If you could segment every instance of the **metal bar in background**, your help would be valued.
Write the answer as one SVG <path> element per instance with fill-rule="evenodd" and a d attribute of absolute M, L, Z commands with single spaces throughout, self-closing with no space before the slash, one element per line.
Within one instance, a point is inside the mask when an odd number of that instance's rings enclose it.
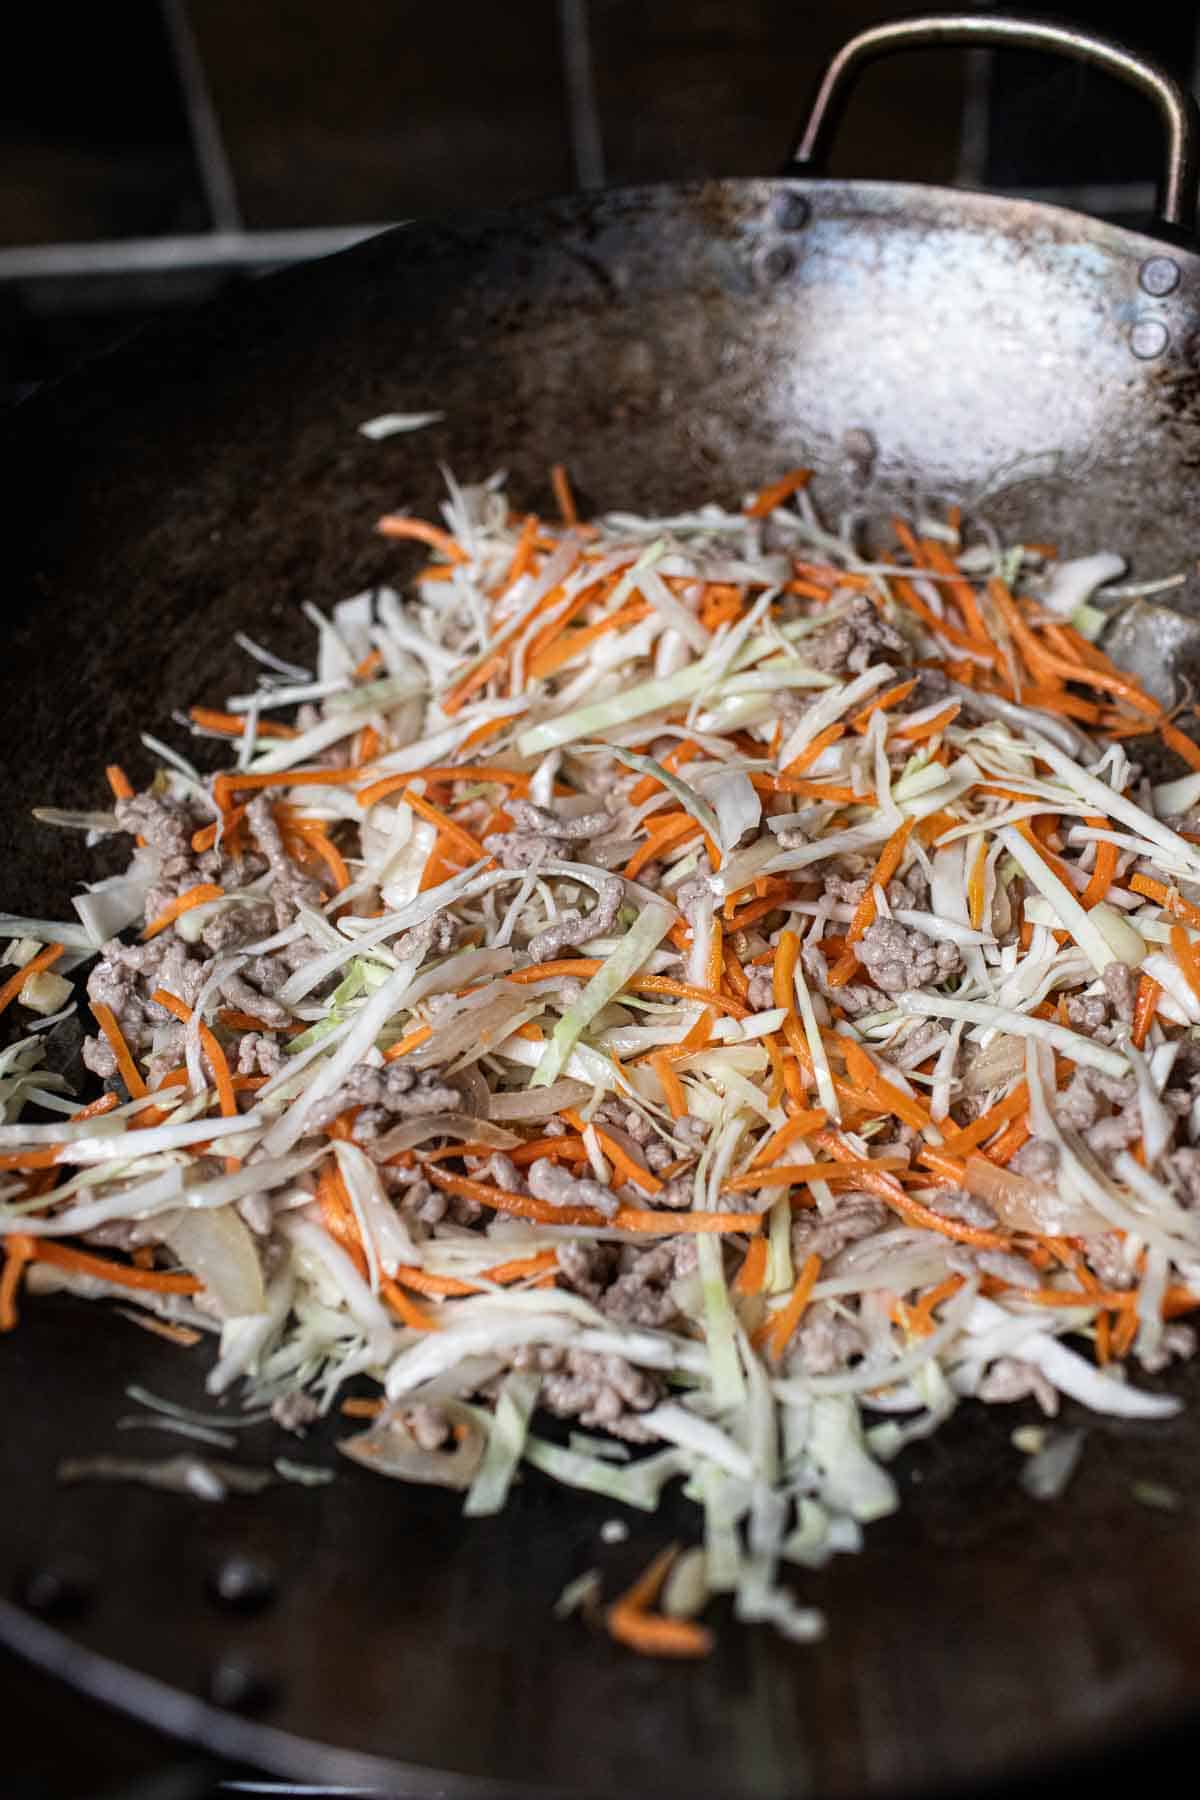
<path fill-rule="evenodd" d="M 990 123 L 991 78 L 994 59 L 992 51 L 970 51 L 965 60 L 965 87 L 955 185 L 980 189 L 986 185 L 987 160 Z"/>
<path fill-rule="evenodd" d="M 1071 184 L 1048 187 L 996 187 L 988 190 L 1003 197 L 1025 199 L 1047 205 L 1064 207 L 1080 212 L 1102 216 L 1152 214 L 1156 207 L 1157 189 L 1152 181 L 1122 183 Z"/>
<path fill-rule="evenodd" d="M 233 269 L 276 266 L 333 254 L 390 228 L 388 223 L 259 231 L 229 231 L 97 242 L 0 248 L 0 283 L 77 277 L 120 276 L 226 267 Z"/>
<path fill-rule="evenodd" d="M 580 190 L 603 188 L 606 179 L 602 131 L 596 95 L 591 52 L 587 0 L 559 0 L 558 12 L 573 169 L 575 185 Z"/>
<path fill-rule="evenodd" d="M 227 153 L 206 74 L 187 13 L 185 0 L 161 0 L 162 16 L 186 106 L 192 141 L 215 232 L 236 232 L 242 227 L 242 220 L 231 163 Z"/>

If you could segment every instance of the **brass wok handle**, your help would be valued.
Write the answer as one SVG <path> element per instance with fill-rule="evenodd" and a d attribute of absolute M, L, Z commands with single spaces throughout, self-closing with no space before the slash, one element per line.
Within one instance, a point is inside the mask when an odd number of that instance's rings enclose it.
<path fill-rule="evenodd" d="M 792 162 L 814 173 L 822 172 L 851 87 L 866 65 L 900 51 L 945 47 L 1025 49 L 1059 54 L 1098 67 L 1139 90 L 1156 106 L 1166 134 L 1166 161 L 1157 216 L 1165 226 L 1190 236 L 1195 230 L 1200 163 L 1197 142 L 1200 131 L 1200 115 L 1189 92 L 1160 64 L 1113 41 L 1070 25 L 1035 18 L 950 13 L 914 15 L 873 26 L 848 41 L 834 56 L 824 74 Z"/>

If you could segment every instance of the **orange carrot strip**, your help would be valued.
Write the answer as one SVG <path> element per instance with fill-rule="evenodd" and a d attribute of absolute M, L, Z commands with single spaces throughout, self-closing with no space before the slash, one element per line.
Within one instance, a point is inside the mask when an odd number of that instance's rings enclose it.
<path fill-rule="evenodd" d="M 794 1114 L 763 1143 L 756 1152 L 750 1164 L 751 1169 L 764 1167 L 796 1138 L 819 1128 L 827 1122 L 827 1115 L 822 1109 L 813 1109 Z"/>
<path fill-rule="evenodd" d="M 773 1165 L 756 1169 L 752 1168 L 726 1181 L 722 1191 L 737 1192 L 756 1191 L 765 1187 L 803 1185 L 815 1180 L 836 1180 L 845 1177 L 848 1172 L 846 1163 L 834 1161 Z M 908 1170 L 907 1158 L 880 1158 L 870 1160 L 870 1167 L 878 1172 L 893 1173 Z"/>
<path fill-rule="evenodd" d="M 602 1226 L 610 1222 L 598 1210 L 585 1207 L 558 1207 L 526 1196 L 508 1192 L 493 1185 L 464 1176 L 453 1175 L 423 1157 L 420 1162 L 427 1178 L 445 1191 L 473 1199 L 493 1209 L 545 1224 Z M 675 1214 L 657 1215 L 653 1217 L 676 1219 Z"/>
<path fill-rule="evenodd" d="M 412 540 L 422 542 L 443 554 L 452 563 L 464 563 L 469 560 L 468 555 L 449 533 L 425 521 L 398 514 L 387 514 L 377 521 L 376 530 L 381 535 L 394 540 Z"/>
<path fill-rule="evenodd" d="M 556 502 L 565 525 L 571 527 L 578 524 L 578 513 L 565 465 L 556 462 L 551 468 L 551 480 Z"/>
<path fill-rule="evenodd" d="M 664 1091 L 665 1098 L 673 1119 L 677 1120 L 687 1115 L 688 1108 L 682 1084 L 671 1065 L 660 1053 L 653 1053 L 650 1059 L 650 1063 L 658 1077 Z"/>
<path fill-rule="evenodd" d="M 120 765 L 114 763 L 106 767 L 106 777 L 113 795 L 115 799 L 129 799 L 134 797 L 134 789 L 123 769 Z"/>
<path fill-rule="evenodd" d="M 1002 581 L 994 577 L 988 584 L 989 595 L 1003 616 L 1032 673 L 1049 672 L 1064 679 L 1099 688 L 1114 693 L 1137 711 L 1160 721 L 1163 709 L 1134 683 L 1122 676 L 1107 659 L 1103 659 L 1105 666 L 1097 667 L 1090 663 L 1073 662 L 1046 649 L 1020 613 L 1018 604 Z"/>
<path fill-rule="evenodd" d="M 1134 874 L 1129 878 L 1128 885 L 1134 892 L 1153 900 L 1172 917 L 1195 929 L 1200 929 L 1200 909 L 1188 902 L 1177 892 L 1141 874 Z"/>
<path fill-rule="evenodd" d="M 905 1123 L 919 1130 L 931 1127 L 933 1122 L 928 1109 L 913 1096 L 907 1095 L 896 1085 L 888 1081 L 865 1050 L 850 1038 L 840 1038 L 837 1043 L 844 1056 L 848 1074 L 856 1086 L 860 1085 L 880 1104 Z"/>
<path fill-rule="evenodd" d="M 243 736 L 247 729 L 248 718 L 193 705 L 189 710 L 189 716 L 193 723 L 207 730 L 219 732 L 234 736 Z M 301 734 L 294 728 L 272 720 L 259 720 L 256 726 L 256 736 L 263 738 L 292 739 Z"/>
<path fill-rule="evenodd" d="M 325 863 L 339 892 L 350 885 L 350 876 L 344 859 L 321 825 L 304 821 L 294 821 L 285 826 L 285 836 L 294 834 L 312 847 Z"/>
<path fill-rule="evenodd" d="M 911 1223 L 923 1226 L 979 1248 L 1011 1249 L 1011 1240 L 1003 1234 L 982 1230 L 942 1216 L 906 1194 L 893 1176 L 872 1173 L 869 1164 L 858 1158 L 840 1136 L 831 1130 L 816 1134 L 816 1145 L 841 1161 L 855 1164 L 855 1182 L 880 1198 Z"/>
<path fill-rule="evenodd" d="M 749 518 L 762 518 L 767 516 L 788 498 L 808 484 L 812 477 L 812 470 L 807 468 L 796 468 L 759 490 L 754 499 L 745 509 L 745 516 Z"/>
<path fill-rule="evenodd" d="M 686 814 L 664 825 L 641 845 L 629 860 L 622 872 L 627 879 L 634 879 L 646 864 L 656 859 L 661 851 L 669 847 L 680 844 L 692 836 L 700 833 L 702 829 L 698 822 Z"/>
<path fill-rule="evenodd" d="M 952 1155 L 961 1158 L 982 1144 L 1002 1126 L 1024 1115 L 1028 1108 L 1028 1086 L 1023 1079 L 1009 1094 L 962 1129 L 948 1129 L 943 1127 L 944 1147 Z"/>
<path fill-rule="evenodd" d="M 985 880 L 988 850 L 986 839 L 981 832 L 979 845 L 971 869 L 968 885 L 968 902 L 970 923 L 975 930 L 981 930 L 986 898 Z"/>
<path fill-rule="evenodd" d="M 713 919 L 711 929 L 710 945 L 706 971 L 706 985 L 711 991 L 719 992 L 724 981 L 723 928 L 720 919 Z"/>
<path fill-rule="evenodd" d="M 1137 1048 L 1143 1048 L 1157 1008 L 1158 1000 L 1162 990 L 1160 984 L 1149 976 L 1141 974 L 1131 1034 L 1132 1041 Z"/>
<path fill-rule="evenodd" d="M 395 1272 L 395 1279 L 404 1286 L 423 1294 L 436 1297 L 455 1297 L 472 1295 L 481 1291 L 477 1284 L 447 1276 L 434 1274 L 413 1266 L 399 1266 Z"/>
<path fill-rule="evenodd" d="M 410 789 L 406 789 L 403 796 L 405 802 L 432 824 L 459 849 L 476 860 L 488 860 L 487 855 L 479 841 L 468 831 L 451 819 L 438 808 Z"/>
<path fill-rule="evenodd" d="M 608 1608 L 606 1626 L 611 1636 L 639 1654 L 681 1658 L 698 1658 L 710 1654 L 714 1642 L 712 1632 L 694 1621 L 670 1618 L 647 1610 L 659 1593 L 678 1551 L 673 1546 L 659 1554 L 628 1591 Z"/>
<path fill-rule="evenodd" d="M 682 740 L 662 757 L 661 766 L 672 773 L 699 753 L 699 746 L 690 740 Z M 661 790 L 663 785 L 656 776 L 646 775 L 641 777 L 629 793 L 630 804 L 639 805 L 657 791 Z"/>
<path fill-rule="evenodd" d="M 772 1361 L 778 1362 L 803 1315 L 820 1272 L 821 1258 L 814 1253 L 808 1256 L 796 1281 L 790 1299 L 771 1320 L 769 1334 L 769 1351 Z"/>
<path fill-rule="evenodd" d="M 1200 771 L 1200 745 L 1168 720 L 1164 719 L 1159 724 L 1159 732 L 1164 740 L 1193 770 Z"/>
<path fill-rule="evenodd" d="M 5 1259 L 3 1274 L 0 1278 L 0 1333 L 14 1329 L 18 1322 L 16 1306 L 16 1299 L 25 1267 L 34 1255 L 35 1240 L 27 1234 L 13 1232 L 4 1239 Z"/>
<path fill-rule="evenodd" d="M 850 722 L 853 729 L 859 732 L 865 731 L 873 713 L 879 710 L 888 710 L 900 704 L 917 686 L 918 677 L 914 677 L 880 693 L 874 698 L 852 718 Z"/>
<path fill-rule="evenodd" d="M 201 1021 L 198 1028 L 201 1044 L 213 1075 L 221 1113 L 229 1118 L 237 1115 L 236 1097 L 224 1051 L 209 1027 Z M 185 1002 L 161 987 L 152 994 L 152 1000 L 186 1025 L 192 1019 L 192 1012 Z M 236 1166 L 238 1158 L 226 1158 L 227 1167 L 231 1164 Z"/>
<path fill-rule="evenodd" d="M 663 1184 L 655 1175 L 636 1161 L 612 1135 L 600 1126 L 593 1124 L 592 1128 L 603 1151 L 621 1176 L 652 1196 L 661 1191 Z M 580 1114 L 573 1108 L 563 1108 L 561 1115 L 582 1134 L 585 1128 L 585 1124 Z"/>
<path fill-rule="evenodd" d="M 760 1235 L 751 1240 L 744 1259 L 733 1284 L 734 1292 L 752 1296 L 760 1293 L 765 1279 L 768 1259 L 769 1247 L 767 1238 Z"/>
<path fill-rule="evenodd" d="M 132 1099 L 146 1097 L 148 1090 L 114 1014 L 105 1004 L 92 1001 L 91 1010 L 114 1055 L 119 1072 Z"/>
<path fill-rule="evenodd" d="M 557 1269 L 558 1265 L 557 1252 L 550 1250 L 526 1257 L 514 1259 L 491 1267 L 481 1272 L 482 1278 L 501 1284 L 508 1284 Z"/>
<path fill-rule="evenodd" d="M 46 1262 L 69 1271 L 102 1279 L 127 1287 L 167 1293 L 191 1294 L 200 1290 L 202 1283 L 192 1274 L 146 1270 L 81 1251 L 53 1239 L 35 1239 L 31 1260 Z"/>
<path fill-rule="evenodd" d="M 1119 854 L 1117 845 L 1100 842 L 1096 846 L 1096 859 L 1086 887 L 1080 895 L 1080 903 L 1087 911 L 1104 900 L 1116 875 Z M 1109 821 L 1101 815 L 1088 815 L 1086 823 L 1096 829 L 1111 829 Z M 1200 912 L 1196 919 L 1200 923 Z"/>
<path fill-rule="evenodd" d="M 431 1331 L 440 1329 L 440 1322 L 432 1318 L 409 1298 L 400 1285 L 385 1274 L 380 1275 L 380 1291 L 388 1303 L 405 1325 L 420 1331 Z"/>
<path fill-rule="evenodd" d="M 19 995 L 28 980 L 41 971 L 51 966 L 63 953 L 64 946 L 60 944 L 46 946 L 0 987 L 0 1014 L 4 1011 Z"/>
<path fill-rule="evenodd" d="M 901 863 L 913 825 L 913 819 L 907 819 L 887 841 L 868 880 L 866 891 L 856 907 L 846 934 L 847 949 L 829 974 L 830 987 L 844 986 L 860 965 L 848 946 L 859 940 L 875 919 L 877 907 L 874 892 L 876 886 L 886 887 Z"/>
<path fill-rule="evenodd" d="M 897 727 L 894 736 L 913 743 L 924 741 L 946 728 L 957 716 L 961 708 L 960 703 L 952 702 L 934 716 L 916 724 L 904 724 Z"/>
<path fill-rule="evenodd" d="M 530 678 L 538 680 L 547 678 L 568 662 L 582 649 L 588 647 L 603 635 L 645 618 L 651 609 L 644 601 L 631 601 L 592 624 L 558 636 L 543 649 L 528 659 L 527 671 Z"/>
<path fill-rule="evenodd" d="M 1173 925 L 1170 932 L 1170 944 L 1172 952 L 1196 998 L 1200 1000 L 1200 964 L 1195 947 L 1191 943 L 1183 926 Z"/>
<path fill-rule="evenodd" d="M 355 678 L 361 680 L 367 680 L 383 666 L 383 656 L 380 649 L 374 648 L 365 655 L 355 667 L 352 673 Z"/>
<path fill-rule="evenodd" d="M 786 775 L 799 775 L 812 766 L 825 749 L 840 739 L 845 734 L 845 726 L 840 722 L 831 725 L 817 735 L 804 750 L 779 772 Z"/>
<path fill-rule="evenodd" d="M 198 883 L 175 897 L 144 928 L 141 934 L 142 942 L 151 939 L 170 926 L 178 918 L 195 907 L 222 898 L 225 890 L 215 883 Z"/>

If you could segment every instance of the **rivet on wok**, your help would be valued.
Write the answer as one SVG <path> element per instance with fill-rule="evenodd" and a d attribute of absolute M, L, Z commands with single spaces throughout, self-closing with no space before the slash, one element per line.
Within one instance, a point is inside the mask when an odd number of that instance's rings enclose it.
<path fill-rule="evenodd" d="M 1155 297 L 1162 297 L 1171 293 L 1179 285 L 1181 271 L 1178 264 L 1170 257 L 1163 254 L 1149 257 L 1141 266 L 1139 277 L 1141 287 L 1148 294 Z"/>
<path fill-rule="evenodd" d="M 93 1598 L 94 1580 L 91 1570 L 81 1562 L 71 1559 L 45 1565 L 32 1571 L 21 1584 L 18 1597 L 28 1610 L 48 1619 L 63 1622 L 80 1618 L 88 1609 Z"/>
<path fill-rule="evenodd" d="M 243 1612 L 256 1611 L 270 1602 L 275 1595 L 278 1584 L 273 1570 L 257 1558 L 235 1553 L 226 1557 L 209 1577 L 208 1586 L 211 1597 L 219 1604 L 232 1611 Z"/>
<path fill-rule="evenodd" d="M 227 1657 L 217 1663 L 209 1675 L 206 1686 L 209 1699 L 219 1707 L 236 1712 L 253 1714 L 265 1711 L 277 1702 L 280 1696 L 278 1684 L 270 1677 L 241 1658 Z"/>
<path fill-rule="evenodd" d="M 761 257 L 760 268 L 764 278 L 772 282 L 785 280 L 795 270 L 796 260 L 794 252 L 787 245 L 775 245 L 766 250 Z"/>
<path fill-rule="evenodd" d="M 1133 354 L 1140 359 L 1148 360 L 1158 357 L 1166 349 L 1169 339 L 1167 328 L 1159 319 L 1145 318 L 1136 320 L 1130 331 L 1129 342 Z"/>
<path fill-rule="evenodd" d="M 794 231 L 802 229 L 807 225 L 811 212 L 808 201 L 801 195 L 791 192 L 783 192 L 776 196 L 772 205 L 772 221 L 777 228 L 784 231 Z"/>

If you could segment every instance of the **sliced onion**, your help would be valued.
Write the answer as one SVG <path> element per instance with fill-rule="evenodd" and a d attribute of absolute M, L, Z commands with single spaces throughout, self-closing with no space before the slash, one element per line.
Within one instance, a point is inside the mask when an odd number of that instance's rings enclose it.
<path fill-rule="evenodd" d="M 186 1268 L 198 1277 L 226 1320 L 263 1313 L 266 1303 L 261 1269 L 252 1236 L 238 1213 L 230 1205 L 208 1210 L 189 1210 L 165 1221 L 161 1235 Z"/>
<path fill-rule="evenodd" d="M 444 1136 L 486 1144 L 501 1150 L 511 1149 L 522 1141 L 518 1135 L 484 1119 L 463 1113 L 444 1112 L 427 1115 L 404 1122 L 371 1145 L 375 1158 L 385 1160 L 396 1153 L 412 1148 L 438 1136 Z"/>
<path fill-rule="evenodd" d="M 985 1157 L 973 1155 L 967 1159 L 964 1185 L 967 1192 L 991 1205 L 1001 1222 L 1011 1229 L 1053 1235 L 1084 1236 L 1100 1235 L 1111 1229 L 1109 1223 L 1091 1207 L 1063 1196 L 1055 1186 L 1038 1183 L 991 1162 Z"/>
<path fill-rule="evenodd" d="M 462 1099 L 462 1111 L 477 1119 L 488 1115 L 490 1095 L 486 1080 L 476 1064 L 466 1064 L 458 1069 L 449 1083 L 459 1091 Z"/>
<path fill-rule="evenodd" d="M 577 1106 L 589 1097 L 591 1089 L 575 1079 L 563 1079 L 541 1089 L 525 1089 L 504 1093 L 491 1093 L 487 1115 L 491 1118 L 531 1122 L 552 1117 L 565 1107 Z"/>
<path fill-rule="evenodd" d="M 370 1470 L 396 1479 L 463 1490 L 471 1485 L 485 1449 L 485 1436 L 469 1407 L 448 1399 L 440 1404 L 455 1427 L 464 1427 L 452 1451 L 425 1451 L 417 1444 L 401 1420 L 401 1407 L 390 1408 L 381 1413 L 367 1432 L 339 1441 L 338 1450 Z"/>
<path fill-rule="evenodd" d="M 483 1048 L 480 1053 L 486 1053 L 487 1045 L 497 1043 L 505 1033 L 503 1027 L 529 1005 L 529 996 L 520 989 L 497 982 L 484 996 L 472 995 L 470 1003 L 450 1015 L 441 1014 L 430 1040 L 407 1058 L 410 1067 L 423 1068 L 449 1060 L 469 1048 Z"/>
<path fill-rule="evenodd" d="M 998 1033 L 988 1044 L 973 1055 L 967 1065 L 961 1089 L 965 1095 L 977 1095 L 1007 1082 L 1024 1069 L 1025 1054 L 1023 1040 L 1017 1037 Z"/>

